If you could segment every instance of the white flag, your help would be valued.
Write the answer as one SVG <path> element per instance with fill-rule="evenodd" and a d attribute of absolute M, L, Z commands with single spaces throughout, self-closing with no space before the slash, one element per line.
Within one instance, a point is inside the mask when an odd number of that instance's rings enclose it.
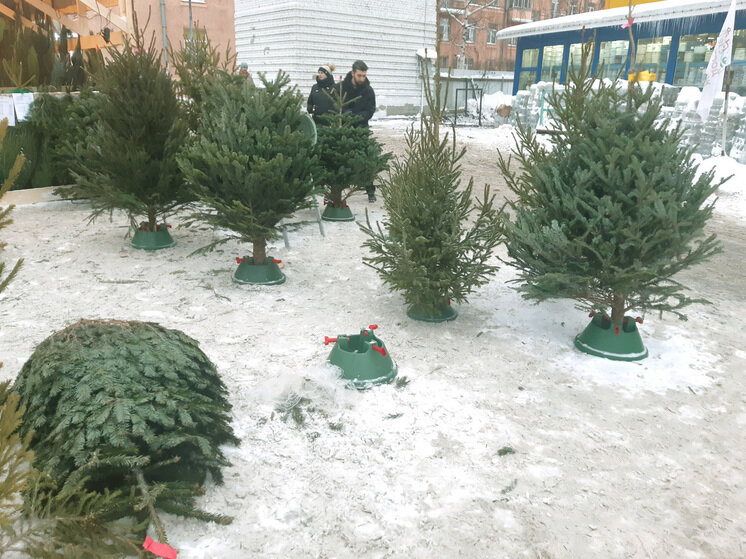
<path fill-rule="evenodd" d="M 707 67 L 705 82 L 698 107 L 698 111 L 703 121 L 707 119 L 710 108 L 715 97 L 722 89 L 725 70 L 731 63 L 731 59 L 733 43 L 736 6 L 736 0 L 732 0 L 731 4 Z"/>

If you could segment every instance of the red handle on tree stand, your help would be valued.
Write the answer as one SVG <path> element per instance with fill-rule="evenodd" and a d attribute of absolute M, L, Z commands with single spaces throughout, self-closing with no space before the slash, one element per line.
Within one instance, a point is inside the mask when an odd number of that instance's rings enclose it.
<path fill-rule="evenodd" d="M 379 353 L 384 357 L 387 355 L 385 348 L 377 346 L 378 345 L 371 345 L 371 348 Z"/>
<path fill-rule="evenodd" d="M 273 263 L 278 264 L 282 263 L 282 260 L 276 259 L 273 258 L 272 261 Z"/>
<path fill-rule="evenodd" d="M 338 337 L 332 338 L 325 336 L 324 339 L 324 343 L 325 345 L 329 345 L 329 343 L 335 343 L 338 341 Z"/>
<path fill-rule="evenodd" d="M 372 324 L 367 327 L 371 330 L 374 330 L 378 328 L 378 325 L 376 324 Z"/>
<path fill-rule="evenodd" d="M 245 260 L 244 258 L 236 257 L 236 263 L 239 264 L 244 262 Z"/>

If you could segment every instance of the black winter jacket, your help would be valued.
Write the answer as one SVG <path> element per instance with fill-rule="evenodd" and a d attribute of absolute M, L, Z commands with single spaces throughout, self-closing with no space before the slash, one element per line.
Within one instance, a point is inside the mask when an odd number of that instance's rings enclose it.
<path fill-rule="evenodd" d="M 334 102 L 328 95 L 336 96 L 338 93 L 338 87 L 334 82 L 332 77 L 327 76 L 322 80 L 316 79 L 317 83 L 313 85 L 307 102 L 307 112 L 312 115 L 316 124 L 326 124 L 322 118 L 321 122 L 318 117 L 334 110 Z"/>
<path fill-rule="evenodd" d="M 368 121 L 373 115 L 376 109 L 375 93 L 366 77 L 364 84 L 357 86 L 353 85 L 352 78 L 352 72 L 348 72 L 342 83 L 342 89 L 345 101 L 353 101 L 345 107 L 345 111 L 357 116 L 359 120 L 357 125 L 361 127 L 368 127 Z"/>

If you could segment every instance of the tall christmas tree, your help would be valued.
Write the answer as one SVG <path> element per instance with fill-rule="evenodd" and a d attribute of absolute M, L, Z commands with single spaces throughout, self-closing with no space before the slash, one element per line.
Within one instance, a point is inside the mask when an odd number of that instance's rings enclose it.
<path fill-rule="evenodd" d="M 581 308 L 598 315 L 594 320 L 611 333 L 610 344 L 615 345 L 614 336 L 637 330 L 633 320 L 624 317 L 628 311 L 671 311 L 683 318 L 680 309 L 697 300 L 686 297 L 683 286 L 673 278 L 679 271 L 704 260 L 720 250 L 714 235 L 704 235 L 704 227 L 713 210 L 709 199 L 719 185 L 708 172 L 696 178 L 696 167 L 692 162 L 692 150 L 683 146 L 681 128 L 670 130 L 668 121 L 658 122 L 662 104 L 652 91 L 630 83 L 627 92 L 608 82 L 592 82 L 587 49 L 579 71 L 571 71 L 566 89 L 549 97 L 557 129 L 551 137 L 551 148 L 545 148 L 528 127 L 517 128 L 518 146 L 513 153 L 521 170 L 512 171 L 509 158 L 499 157 L 499 167 L 515 197 L 511 202 L 512 219 L 505 224 L 509 260 L 518 270 L 519 289 L 525 298 L 537 301 L 553 298 L 574 298 Z M 623 359 L 643 358 L 647 352 L 641 347 L 617 355 L 615 350 L 585 347 L 577 346 L 594 354 Z"/>
<path fill-rule="evenodd" d="M 186 177 L 196 196 L 208 208 L 195 214 L 196 218 L 234 232 L 236 237 L 253 245 L 251 264 L 264 265 L 267 259 L 267 242 L 278 235 L 278 222 L 302 208 L 311 206 L 312 175 L 317 168 L 317 159 L 312 154 L 311 140 L 301 129 L 304 117 L 301 113 L 302 98 L 296 87 L 288 87 L 289 77 L 280 71 L 273 82 L 260 75 L 263 88 L 245 82 L 238 86 L 230 81 L 216 80 L 212 81 L 210 101 L 204 103 L 197 137 L 184 150 L 179 160 Z"/>
<path fill-rule="evenodd" d="M 447 134 L 442 140 L 439 133 L 439 123 L 443 115 L 439 92 L 436 88 L 435 95 L 428 93 L 429 117 L 423 115 L 419 129 L 411 128 L 406 135 L 407 150 L 405 156 L 394 160 L 389 178 L 383 179 L 380 190 L 388 216 L 374 228 L 366 212 L 366 225 L 360 227 L 368 236 L 364 244 L 373 254 L 363 259 L 393 288 L 403 292 L 410 317 L 428 321 L 450 320 L 456 317 L 456 312 L 450 306 L 451 300 L 461 304 L 475 288 L 485 283 L 497 267 L 489 262 L 494 248 L 500 243 L 499 212 L 494 207 L 494 198 L 486 185 L 482 200 L 472 198 L 473 178 L 464 188 L 460 183 L 461 172 L 459 162 L 466 152 L 465 148 L 457 149 L 454 138 L 450 142 Z"/>
<path fill-rule="evenodd" d="M 135 231 L 143 228 L 152 233 L 164 226 L 167 215 L 189 200 L 176 159 L 176 154 L 187 140 L 188 128 L 176 95 L 174 83 L 162 67 L 160 52 L 155 49 L 154 37 L 146 46 L 142 31 L 136 30 L 131 40 L 126 41 L 121 51 L 111 50 L 111 60 L 103 68 L 96 80 L 101 93 L 96 108 L 97 121 L 86 138 L 85 146 L 70 146 L 76 155 L 71 164 L 77 184 L 71 191 L 73 196 L 88 199 L 93 207 L 91 219 L 116 209 L 125 210 Z M 138 224 L 139 217 L 144 217 L 146 221 Z"/>
<path fill-rule="evenodd" d="M 373 182 L 381 171 L 385 170 L 391 154 L 384 154 L 381 145 L 373 136 L 369 128 L 356 126 L 356 117 L 344 112 L 344 108 L 350 102 L 339 95 L 334 95 L 332 100 L 336 110 L 319 117 L 324 125 L 317 127 L 318 139 L 316 149 L 320 162 L 320 170 L 315 178 L 316 182 L 324 187 L 324 196 L 328 207 L 337 209 L 345 207 L 347 198 L 355 192 L 364 189 Z"/>
<path fill-rule="evenodd" d="M 17 154 L 14 162 L 7 176 L 0 187 L 0 199 L 10 190 L 24 165 L 25 159 L 22 154 Z M 0 261 L 0 293 L 6 288 L 9 283 L 18 272 L 22 264 L 22 260 L 18 260 L 6 275 L 5 263 Z M 14 206 L 10 205 L 5 208 L 0 210 L 0 229 L 3 229 L 12 223 L 10 216 Z M 1 153 L 8 128 L 8 121 L 5 117 L 0 123 L 0 151 Z M 5 243 L 0 241 L 0 250 L 4 249 Z"/>

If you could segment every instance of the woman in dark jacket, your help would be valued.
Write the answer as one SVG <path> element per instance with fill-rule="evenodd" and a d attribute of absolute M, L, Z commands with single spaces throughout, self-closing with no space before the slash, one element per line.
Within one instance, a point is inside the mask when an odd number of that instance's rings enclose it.
<path fill-rule="evenodd" d="M 334 102 L 331 96 L 337 95 L 337 87 L 334 81 L 333 72 L 335 66 L 332 64 L 327 64 L 319 67 L 315 85 L 313 85 L 307 103 L 307 112 L 312 115 L 316 124 L 326 125 L 325 119 L 319 119 L 319 117 L 334 110 Z"/>

